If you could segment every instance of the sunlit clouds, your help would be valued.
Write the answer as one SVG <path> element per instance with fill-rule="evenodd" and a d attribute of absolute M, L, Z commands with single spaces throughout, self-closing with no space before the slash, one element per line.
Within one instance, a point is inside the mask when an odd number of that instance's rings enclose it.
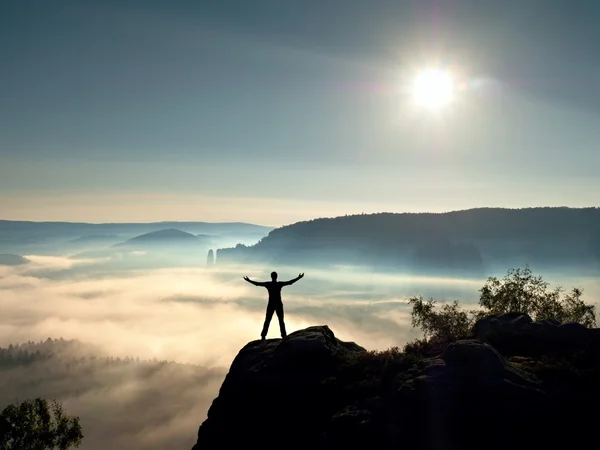
<path fill-rule="evenodd" d="M 76 268 L 68 258 L 29 256 L 33 263 L 20 267 L 0 267 L 0 307 L 4 313 L 0 329 L 0 344 L 59 337 L 80 339 L 100 345 L 109 354 L 116 356 L 154 357 L 215 366 L 227 366 L 240 348 L 247 342 L 257 337 L 264 315 L 266 292 L 243 282 L 242 276 L 247 274 L 255 278 L 268 277 L 269 268 L 264 268 L 264 273 L 250 267 L 237 267 L 212 270 L 197 268 L 143 270 L 112 273 L 94 269 L 93 260 L 85 260 Z M 417 294 L 426 285 L 449 288 L 450 292 L 456 292 L 455 281 L 416 279 L 334 270 L 308 273 L 306 279 L 283 292 L 289 331 L 312 325 L 327 324 L 343 339 L 360 341 L 365 347 L 374 348 L 403 344 L 411 334 L 405 300 L 407 296 Z M 296 276 L 295 269 L 280 268 L 281 277 Z M 476 282 L 465 281 L 458 287 L 468 293 Z M 437 290 L 430 288 L 427 292 L 433 295 Z"/>
<path fill-rule="evenodd" d="M 240 348 L 247 342 L 257 338 L 264 316 L 266 291 L 243 282 L 242 275 L 248 275 L 255 279 L 268 278 L 271 267 L 176 268 L 109 272 L 104 265 L 94 266 L 94 260 L 86 260 L 76 268 L 68 258 L 30 256 L 31 264 L 19 267 L 0 267 L 0 309 L 4 312 L 0 330 L 0 344 L 59 337 L 79 339 L 99 345 L 113 356 L 153 357 L 214 366 L 227 366 Z M 357 269 L 308 271 L 305 279 L 283 291 L 289 332 L 311 325 L 327 324 L 343 339 L 359 341 L 366 348 L 383 348 L 404 343 L 415 334 L 411 329 L 406 300 L 409 296 L 421 294 L 445 301 L 460 300 L 474 304 L 484 280 L 441 279 L 365 273 Z M 297 268 L 277 268 L 282 279 L 297 275 Z M 270 330 L 270 337 L 276 337 L 276 331 Z"/>

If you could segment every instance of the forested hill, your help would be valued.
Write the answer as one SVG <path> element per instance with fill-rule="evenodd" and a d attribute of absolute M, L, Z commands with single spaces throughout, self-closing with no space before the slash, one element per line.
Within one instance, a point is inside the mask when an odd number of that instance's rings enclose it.
<path fill-rule="evenodd" d="M 352 215 L 333 218 L 323 218 L 300 222 L 273 230 L 256 247 L 266 246 L 281 239 L 298 238 L 308 238 L 316 235 L 334 240 L 353 238 L 377 237 L 397 241 L 411 241 L 415 238 L 437 236 L 452 238 L 477 239 L 490 239 L 507 238 L 512 239 L 554 237 L 598 231 L 600 224 L 600 208 L 587 208 L 579 209 L 562 207 L 558 208 L 547 207 L 519 209 L 483 208 L 443 213 L 387 213 Z"/>
<path fill-rule="evenodd" d="M 217 260 L 262 259 L 283 260 L 306 257 L 320 260 L 390 264 L 453 266 L 471 268 L 483 267 L 486 261 L 497 261 L 500 265 L 514 259 L 518 262 L 541 262 L 545 264 L 575 262 L 586 263 L 600 258 L 600 208 L 543 207 L 520 209 L 483 208 L 443 213 L 387 213 L 355 215 L 332 218 L 322 218 L 301 222 L 275 229 L 254 246 L 220 250 Z"/>

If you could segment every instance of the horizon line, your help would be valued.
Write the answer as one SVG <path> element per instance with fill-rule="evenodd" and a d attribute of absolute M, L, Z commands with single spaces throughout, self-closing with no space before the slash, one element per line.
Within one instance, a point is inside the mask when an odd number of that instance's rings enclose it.
<path fill-rule="evenodd" d="M 226 221 L 210 222 L 198 220 L 199 221 L 166 220 L 139 222 L 126 221 L 122 222 L 109 221 L 105 222 L 91 222 L 60 220 L 43 220 L 39 221 L 12 219 L 0 219 L 0 223 L 5 222 L 48 224 L 96 225 L 147 225 L 172 224 L 194 224 L 217 225 L 246 225 L 267 228 L 277 228 L 285 225 L 274 226 L 242 221 Z M 316 217 L 299 220 L 293 223 L 324 219 L 332 219 L 346 217 L 368 215 L 390 214 L 403 215 L 401 214 L 439 215 L 480 210 L 504 210 L 511 211 L 541 209 L 563 209 L 582 210 L 599 209 L 600 206 L 575 207 L 563 205 L 564 206 L 540 206 L 518 207 L 493 207 L 483 206 L 437 212 L 433 211 L 423 212 L 406 211 L 402 212 L 385 211 L 366 213 L 356 213 L 325 217 Z"/>

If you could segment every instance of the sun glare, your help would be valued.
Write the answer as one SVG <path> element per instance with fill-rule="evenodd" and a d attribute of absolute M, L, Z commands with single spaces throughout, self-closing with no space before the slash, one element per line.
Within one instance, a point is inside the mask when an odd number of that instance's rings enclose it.
<path fill-rule="evenodd" d="M 414 100 L 420 105 L 432 109 L 438 109 L 449 103 L 452 99 L 454 88 L 453 78 L 447 71 L 431 69 L 422 72 L 418 74 L 412 86 L 412 93 Z"/>

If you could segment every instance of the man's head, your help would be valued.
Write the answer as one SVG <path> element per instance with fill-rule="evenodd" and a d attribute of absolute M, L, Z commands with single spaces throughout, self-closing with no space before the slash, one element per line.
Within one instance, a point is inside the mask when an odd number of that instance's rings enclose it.
<path fill-rule="evenodd" d="M 273 271 L 271 274 L 271 277 L 273 281 L 276 281 L 277 279 L 277 272 Z"/>

